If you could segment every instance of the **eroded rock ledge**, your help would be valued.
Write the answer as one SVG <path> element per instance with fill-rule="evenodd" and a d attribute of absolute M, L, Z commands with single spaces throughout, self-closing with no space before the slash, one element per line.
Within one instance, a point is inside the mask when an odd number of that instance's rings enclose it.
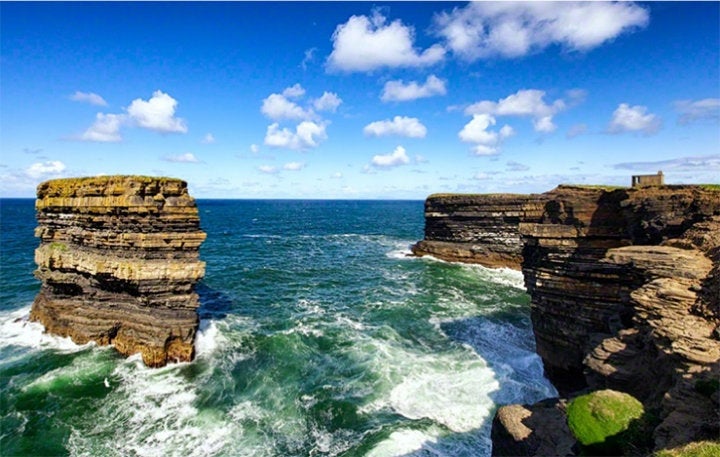
<path fill-rule="evenodd" d="M 720 376 L 720 193 L 693 185 L 609 190 L 587 187 L 561 186 L 542 195 L 431 196 L 426 203 L 426 237 L 413 251 L 454 261 L 480 263 L 490 267 L 505 266 L 496 261 L 497 252 L 518 254 L 531 302 L 531 315 L 537 350 L 543 361 L 546 374 L 566 399 L 584 391 L 610 388 L 636 395 L 657 418 L 652 437 L 654 449 L 668 448 L 699 439 L 718 438 L 720 421 L 717 384 Z M 511 409 L 501 408 L 494 424 L 495 455 L 545 455 L 549 444 L 557 442 L 557 427 L 542 427 L 548 418 L 553 419 L 563 408 L 514 405 Z M 426 245 L 453 247 L 442 250 L 440 256 Z M 565 456 L 569 447 L 565 444 L 555 452 Z"/>
<path fill-rule="evenodd" d="M 430 255 L 441 260 L 480 264 L 492 268 L 506 267 L 519 270 L 522 260 L 522 244 L 519 231 L 519 222 L 539 221 L 543 213 L 545 196 L 539 195 L 494 194 L 479 195 L 437 194 L 427 197 L 425 204 L 425 238 L 412 247 L 413 253 L 418 256 Z"/>
<path fill-rule="evenodd" d="M 207 235 L 200 230 L 198 213 L 194 199 L 188 195 L 186 182 L 176 179 L 133 176 L 110 176 L 104 177 L 59 179 L 45 182 L 38 186 L 36 205 L 38 225 L 35 233 L 41 242 L 35 253 L 36 277 L 42 281 L 41 289 L 33 303 L 30 318 L 43 324 L 49 333 L 69 337 L 79 345 L 92 341 L 102 345 L 112 344 L 123 356 L 141 352 L 144 364 L 155 368 L 172 361 L 188 361 L 194 358 L 194 340 L 198 325 L 198 296 L 193 287 L 204 275 L 205 265 L 199 258 L 199 247 Z"/>

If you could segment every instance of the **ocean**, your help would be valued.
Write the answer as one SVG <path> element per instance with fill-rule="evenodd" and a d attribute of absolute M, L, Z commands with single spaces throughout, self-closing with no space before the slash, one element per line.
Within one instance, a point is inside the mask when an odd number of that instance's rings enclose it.
<path fill-rule="evenodd" d="M 543 375 L 541 360 L 535 355 L 528 301 L 519 272 L 409 257 L 409 245 L 423 237 L 423 202 L 411 201 L 198 200 L 201 225 L 208 235 L 200 256 L 207 264 L 206 277 L 198 286 L 201 302 L 196 361 L 147 369 L 138 356 L 120 357 L 111 348 L 76 344 L 67 339 L 44 334 L 41 326 L 26 319 L 40 283 L 34 278 L 34 200 L 0 200 L 0 455 L 36 456 L 482 456 L 490 455 L 490 427 L 497 404 L 534 402 L 557 394 Z"/>

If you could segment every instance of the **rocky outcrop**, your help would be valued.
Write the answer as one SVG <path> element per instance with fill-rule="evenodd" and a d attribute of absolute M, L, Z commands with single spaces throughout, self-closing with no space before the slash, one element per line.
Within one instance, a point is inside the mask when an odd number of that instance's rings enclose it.
<path fill-rule="evenodd" d="M 693 186 L 668 186 L 613 190 L 589 187 L 563 186 L 536 196 L 431 196 L 426 203 L 426 238 L 414 248 L 417 254 L 429 253 L 428 245 L 443 248 L 446 255 L 431 254 L 449 260 L 477 262 L 477 257 L 493 257 L 486 252 L 519 252 L 526 286 L 531 298 L 531 315 L 537 350 L 543 361 L 546 374 L 565 398 L 590 390 L 613 389 L 635 395 L 658 420 L 652 436 L 656 450 L 719 435 L 720 325 L 720 192 Z M 563 409 L 545 405 L 513 406 L 499 410 L 492 430 L 497 449 L 494 454 L 540 455 L 557 441 L 549 430 L 531 417 L 556 416 Z M 513 266 L 490 262 L 487 266 Z M 527 425 L 537 422 L 539 429 Z"/>
<path fill-rule="evenodd" d="M 69 337 L 79 345 L 92 341 L 102 345 L 112 344 L 123 356 L 140 352 L 146 365 L 156 367 L 171 361 L 190 361 L 194 356 L 194 340 L 198 325 L 198 297 L 193 287 L 204 276 L 205 264 L 199 260 L 199 247 L 207 235 L 200 230 L 198 213 L 194 199 L 189 196 L 186 183 L 177 179 L 130 176 L 59 179 L 38 185 L 36 205 L 40 245 L 35 252 L 36 276 L 43 283 L 32 307 L 30 319 L 41 322 L 49 333 Z"/>
<path fill-rule="evenodd" d="M 639 268 L 642 263 L 661 269 L 662 262 L 670 262 L 665 268 L 670 271 L 700 260 L 693 254 L 683 255 L 679 248 L 671 252 L 664 248 L 651 248 L 669 239 L 676 239 L 696 224 L 720 214 L 720 200 L 717 192 L 706 191 L 694 186 L 677 186 L 609 191 L 564 186 L 546 194 L 550 199 L 540 223 L 522 223 L 520 229 L 524 243 L 523 271 L 527 289 L 531 297 L 531 314 L 538 352 L 543 359 L 547 374 L 561 391 L 572 391 L 584 385 L 585 357 L 603 340 L 624 330 L 637 328 L 637 319 L 643 319 L 631 295 L 647 282 L 647 271 Z M 688 266 L 698 278 L 696 288 L 700 289 L 712 266 L 711 261 L 703 266 Z M 638 359 L 627 350 L 628 359 Z M 627 257 L 631 253 L 637 253 L 634 260 Z M 615 257 L 606 257 L 615 251 Z"/>
<path fill-rule="evenodd" d="M 413 253 L 418 256 L 428 255 L 444 260 L 479 264 L 492 268 L 504 267 L 519 269 L 522 261 L 522 245 L 518 228 L 521 221 L 535 221 L 540 219 L 544 210 L 543 196 L 534 195 L 494 194 L 478 195 L 436 194 L 427 198 L 425 204 L 425 238 L 412 247 Z"/>
<path fill-rule="evenodd" d="M 568 426 L 566 416 L 566 402 L 556 399 L 548 399 L 532 405 L 521 405 L 515 404 L 500 407 L 495 415 L 491 431 L 491 437 L 493 445 L 492 454 L 496 456 L 506 456 L 510 457 L 525 456 L 570 456 L 575 455 L 574 448 L 577 444 Z"/>

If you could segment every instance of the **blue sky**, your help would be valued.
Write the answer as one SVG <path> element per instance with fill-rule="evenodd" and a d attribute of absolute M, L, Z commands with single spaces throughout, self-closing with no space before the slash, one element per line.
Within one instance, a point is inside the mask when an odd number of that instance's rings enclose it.
<path fill-rule="evenodd" d="M 38 182 L 58 177 L 110 174 L 166 175 L 186 179 L 194 196 L 201 198 L 361 198 L 422 199 L 434 192 L 543 192 L 561 183 L 629 184 L 631 174 L 653 173 L 662 168 L 669 183 L 720 183 L 720 6 L 719 2 L 601 3 L 580 2 L 544 3 L 358 2 L 124 3 L 0 3 L 0 196 L 32 197 Z"/>

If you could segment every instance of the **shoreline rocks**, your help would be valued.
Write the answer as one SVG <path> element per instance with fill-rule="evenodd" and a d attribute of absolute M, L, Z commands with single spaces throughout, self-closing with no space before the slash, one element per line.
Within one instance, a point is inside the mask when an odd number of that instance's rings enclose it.
<path fill-rule="evenodd" d="M 199 247 L 207 235 L 201 231 L 195 200 L 187 193 L 187 183 L 177 179 L 134 176 L 107 176 L 103 177 L 61 179 L 44 182 L 38 186 L 36 205 L 38 225 L 35 234 L 41 241 L 35 253 L 36 277 L 42 281 L 41 289 L 33 303 L 30 318 L 43 324 L 49 333 L 69 337 L 79 345 L 92 341 L 102 345 L 112 344 L 122 355 L 141 353 L 145 365 L 158 367 L 173 361 L 191 361 L 194 356 L 194 340 L 198 325 L 197 309 L 199 302 L 193 286 L 204 276 L 205 264 L 199 258 Z"/>

